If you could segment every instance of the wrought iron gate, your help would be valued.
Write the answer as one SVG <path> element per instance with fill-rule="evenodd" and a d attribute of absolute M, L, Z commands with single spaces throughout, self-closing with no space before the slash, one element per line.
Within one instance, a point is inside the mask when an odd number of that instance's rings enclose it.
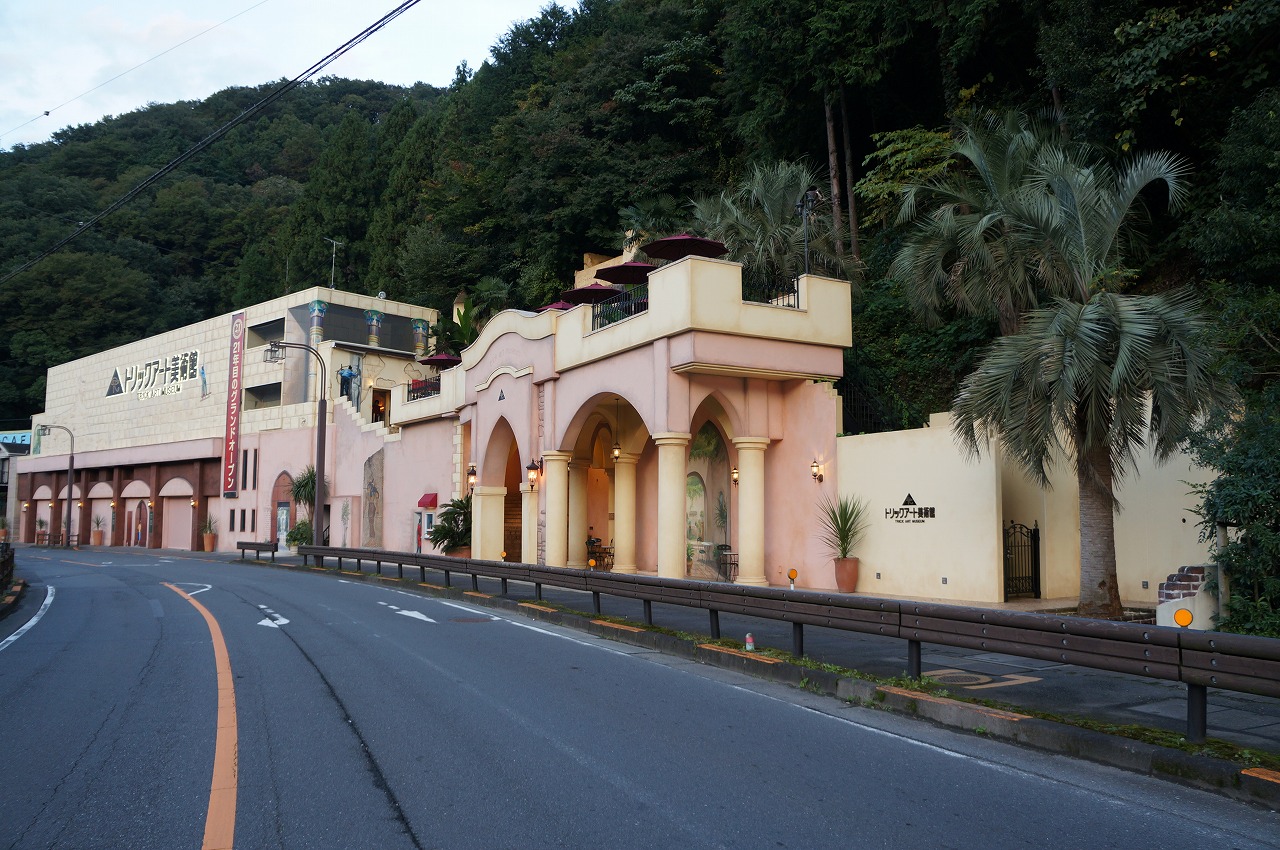
<path fill-rule="evenodd" d="M 1004 579 L 1005 601 L 1015 597 L 1026 597 L 1041 598 L 1040 573 L 1040 533 L 1038 526 L 1030 528 L 1016 523 L 1011 523 L 1004 531 Z"/>

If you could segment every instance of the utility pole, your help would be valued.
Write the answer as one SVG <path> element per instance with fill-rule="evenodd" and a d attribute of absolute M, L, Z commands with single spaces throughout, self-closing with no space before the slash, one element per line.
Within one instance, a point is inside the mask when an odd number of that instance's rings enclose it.
<path fill-rule="evenodd" d="M 337 247 L 345 246 L 345 243 L 339 242 L 333 239 L 327 237 L 323 237 L 324 241 L 328 241 L 332 244 L 331 269 L 330 286 L 331 290 L 335 288 L 334 275 L 336 264 L 336 251 Z"/>

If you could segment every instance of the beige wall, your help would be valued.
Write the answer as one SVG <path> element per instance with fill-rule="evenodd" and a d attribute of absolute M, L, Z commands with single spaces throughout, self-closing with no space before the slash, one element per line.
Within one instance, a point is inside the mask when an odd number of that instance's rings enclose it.
<path fill-rule="evenodd" d="M 855 553 L 862 560 L 857 592 L 955 600 L 994 602 L 1002 600 L 1000 515 L 1001 477 L 997 461 L 988 453 L 976 461 L 969 461 L 957 447 L 949 427 L 950 414 L 934 414 L 930 427 L 914 430 L 840 437 L 836 442 L 840 473 L 838 493 L 867 500 L 871 518 L 866 537 Z M 895 518 L 891 512 L 901 509 L 908 493 L 919 507 L 934 507 L 936 516 L 917 521 L 907 517 Z"/>

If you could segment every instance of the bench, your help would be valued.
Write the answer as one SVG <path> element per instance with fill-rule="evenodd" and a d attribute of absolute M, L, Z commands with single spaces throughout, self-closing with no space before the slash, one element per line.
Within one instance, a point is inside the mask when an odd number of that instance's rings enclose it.
<path fill-rule="evenodd" d="M 241 559 L 244 560 L 246 551 L 253 550 L 258 555 L 268 551 L 271 555 L 271 560 L 275 562 L 275 555 L 278 547 L 275 541 L 260 542 L 256 541 L 238 541 L 236 545 L 241 552 Z"/>

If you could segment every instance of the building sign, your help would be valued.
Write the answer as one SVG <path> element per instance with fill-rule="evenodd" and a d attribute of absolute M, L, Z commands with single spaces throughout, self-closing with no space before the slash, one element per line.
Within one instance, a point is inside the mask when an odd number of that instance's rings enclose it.
<path fill-rule="evenodd" d="M 237 460 L 239 447 L 245 320 L 245 315 L 243 311 L 232 315 L 231 339 L 228 375 L 228 386 L 226 406 L 222 487 L 224 497 L 234 498 L 238 497 L 237 476 Z"/>
<path fill-rule="evenodd" d="M 138 400 L 142 401 L 180 393 L 185 382 L 199 378 L 200 358 L 198 349 L 155 359 L 148 362 L 115 368 L 106 393 L 107 397 L 125 394 L 136 394 Z"/>
<path fill-rule="evenodd" d="M 885 518 L 900 523 L 922 523 L 929 519 L 936 519 L 936 507 L 919 507 L 909 492 L 900 507 L 885 509 Z"/>

